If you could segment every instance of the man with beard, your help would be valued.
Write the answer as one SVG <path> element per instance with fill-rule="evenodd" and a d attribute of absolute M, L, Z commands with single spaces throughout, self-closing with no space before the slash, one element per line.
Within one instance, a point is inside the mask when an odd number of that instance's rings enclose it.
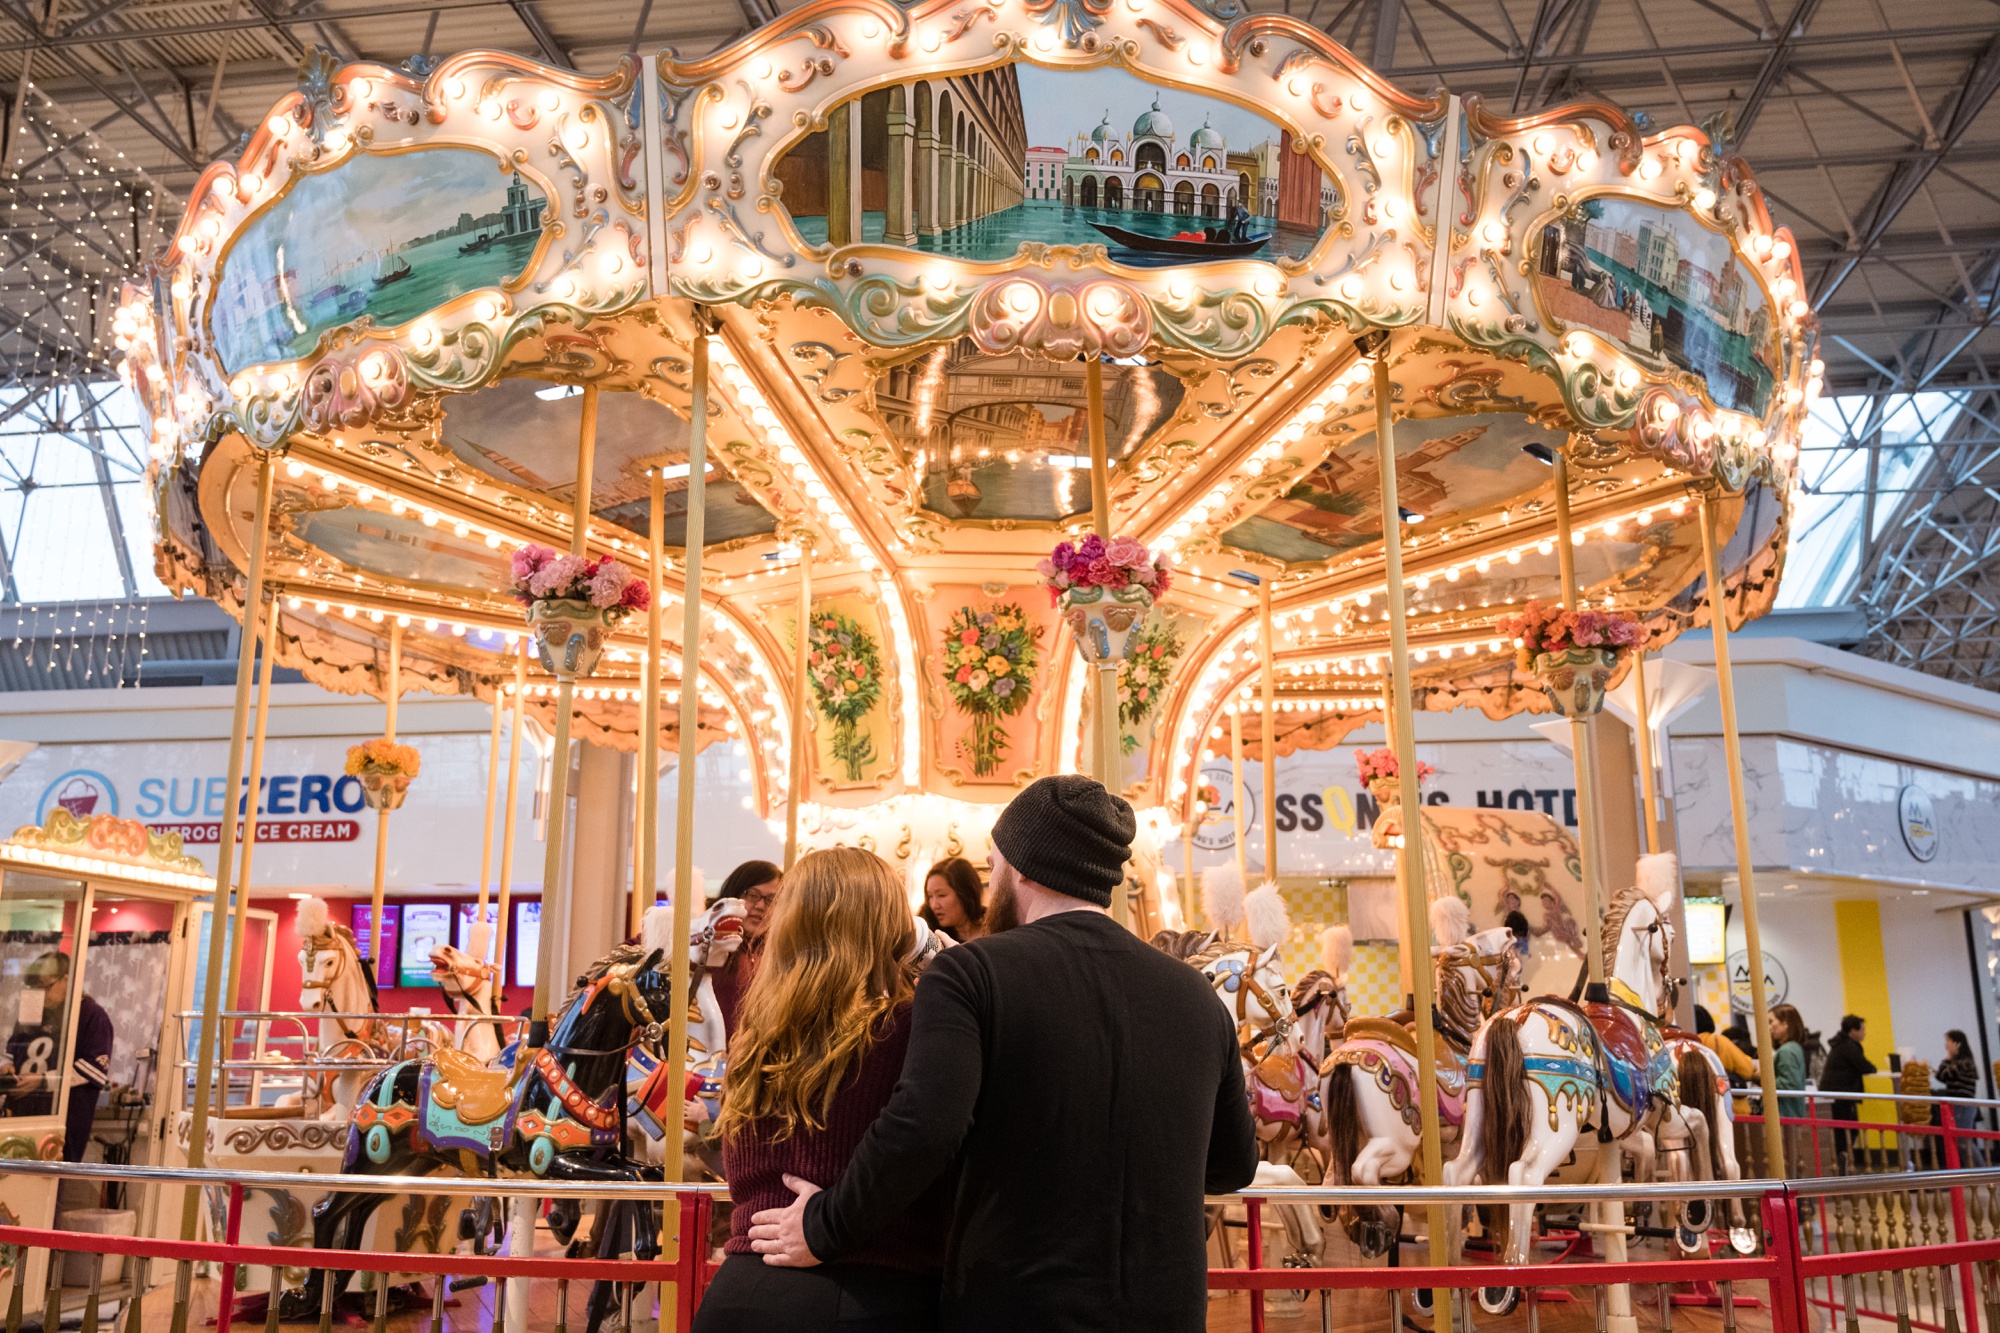
<path fill-rule="evenodd" d="M 1205 1194 L 1243 1189 L 1255 1176 L 1256 1147 L 1234 1031 L 1201 975 L 1117 926 L 1106 909 L 1122 884 L 1136 822 L 1128 804 L 1089 778 L 1045 777 L 1026 788 L 997 820 L 991 837 L 991 916 L 1020 925 L 941 953 L 918 984 L 908 1054 L 895 1092 L 837 1181 L 827 1189 L 787 1176 L 798 1197 L 789 1207 L 757 1213 L 750 1235 L 767 1263 L 801 1267 L 854 1253 L 947 1170 L 957 1169 L 940 1309 L 942 1329 L 1006 1333 L 1125 1328 L 1197 1333 L 1206 1323 Z"/>

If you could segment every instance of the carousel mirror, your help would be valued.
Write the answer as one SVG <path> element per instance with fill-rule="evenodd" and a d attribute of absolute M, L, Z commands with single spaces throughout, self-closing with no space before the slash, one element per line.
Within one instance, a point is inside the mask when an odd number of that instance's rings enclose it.
<path fill-rule="evenodd" d="M 77 927 L 84 891 L 82 883 L 9 870 L 0 886 L 0 1023 L 7 1030 L 0 1054 L 5 1063 L 0 1070 L 0 1117 L 50 1117 L 58 1112 L 68 1062 L 67 1047 L 77 945 Z"/>

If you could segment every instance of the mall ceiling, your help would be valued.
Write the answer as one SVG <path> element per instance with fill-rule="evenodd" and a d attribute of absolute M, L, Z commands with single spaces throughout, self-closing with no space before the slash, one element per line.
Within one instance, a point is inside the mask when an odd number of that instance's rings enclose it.
<path fill-rule="evenodd" d="M 1866 614 L 1871 654 L 1983 685 L 2000 680 L 2000 343 L 2000 109 L 2000 2 L 1987 0 L 1521 0 L 1248 0 L 1322 28 L 1407 89 L 1479 92 L 1494 109 L 1524 112 L 1574 99 L 1608 98 L 1662 126 L 1695 122 L 1728 139 L 1752 164 L 1778 219 L 1794 228 L 1823 327 L 1828 393 L 1851 399 L 1835 449 L 1857 451 L 1865 522 L 1854 596 Z M 91 395 L 49 395 L 49 388 L 105 378 L 115 281 L 170 231 L 201 165 L 230 148 L 294 82 L 294 67 L 311 46 L 385 64 L 491 46 L 598 73 L 632 50 L 673 46 L 685 57 L 709 52 L 775 15 L 771 0 L 63 0 L 0 0 L 0 81 L 4 81 L 4 242 L 0 254 L 0 430 L 17 414 L 92 448 Z M 1899 394 L 1961 394 L 1962 405 L 1913 480 L 1879 465 Z"/>

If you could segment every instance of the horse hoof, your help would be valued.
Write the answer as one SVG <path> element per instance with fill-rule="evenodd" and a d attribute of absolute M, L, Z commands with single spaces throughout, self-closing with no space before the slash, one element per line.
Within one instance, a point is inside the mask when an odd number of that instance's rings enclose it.
<path fill-rule="evenodd" d="M 1411 1304 L 1414 1313 L 1427 1316 L 1434 1312 L 1435 1304 L 1435 1289 L 1421 1288 L 1410 1291 Z"/>
<path fill-rule="evenodd" d="M 1707 1232 L 1712 1222 L 1712 1206 L 1705 1198 L 1683 1202 L 1680 1225 L 1685 1229 L 1698 1232 Z"/>
<path fill-rule="evenodd" d="M 1520 1304 L 1522 1292 L 1518 1287 L 1483 1287 L 1478 1290 L 1477 1299 L 1479 1306 L 1485 1313 L 1498 1317 L 1511 1314 Z"/>
<path fill-rule="evenodd" d="M 1690 1255 L 1702 1254 L 1706 1249 L 1706 1232 L 1686 1225 L 1676 1226 L 1674 1233 L 1675 1244 L 1682 1253 Z"/>
<path fill-rule="evenodd" d="M 1755 1255 L 1759 1246 L 1756 1233 L 1748 1227 L 1731 1227 L 1729 1234 L 1730 1247 L 1735 1253 L 1745 1256 Z"/>

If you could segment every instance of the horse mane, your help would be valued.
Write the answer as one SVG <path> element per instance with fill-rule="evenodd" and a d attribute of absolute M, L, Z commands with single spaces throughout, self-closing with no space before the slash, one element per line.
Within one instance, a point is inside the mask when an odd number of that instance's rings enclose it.
<path fill-rule="evenodd" d="M 1152 946 L 1173 958 L 1197 967 L 1203 966 L 1221 953 L 1223 949 L 1215 931 L 1198 930 L 1179 931 L 1161 930 L 1150 941 Z"/>
<path fill-rule="evenodd" d="M 1599 944 L 1605 977 L 1611 976 L 1616 966 L 1618 948 L 1632 910 L 1641 903 L 1654 906 L 1657 912 L 1658 906 L 1637 883 L 1618 891 L 1607 906 Z"/>
<path fill-rule="evenodd" d="M 615 967 L 629 966 L 645 959 L 652 951 L 641 945 L 622 943 L 613 948 L 611 952 L 588 964 L 573 986 L 564 996 L 553 1012 L 559 1016 L 567 1013 L 572 1004 Z"/>
<path fill-rule="evenodd" d="M 1316 1008 L 1330 995 L 1337 993 L 1338 985 L 1334 977 L 1326 971 L 1316 968 L 1306 973 L 1292 989 L 1291 1000 L 1295 1013 L 1302 1018 Z"/>

